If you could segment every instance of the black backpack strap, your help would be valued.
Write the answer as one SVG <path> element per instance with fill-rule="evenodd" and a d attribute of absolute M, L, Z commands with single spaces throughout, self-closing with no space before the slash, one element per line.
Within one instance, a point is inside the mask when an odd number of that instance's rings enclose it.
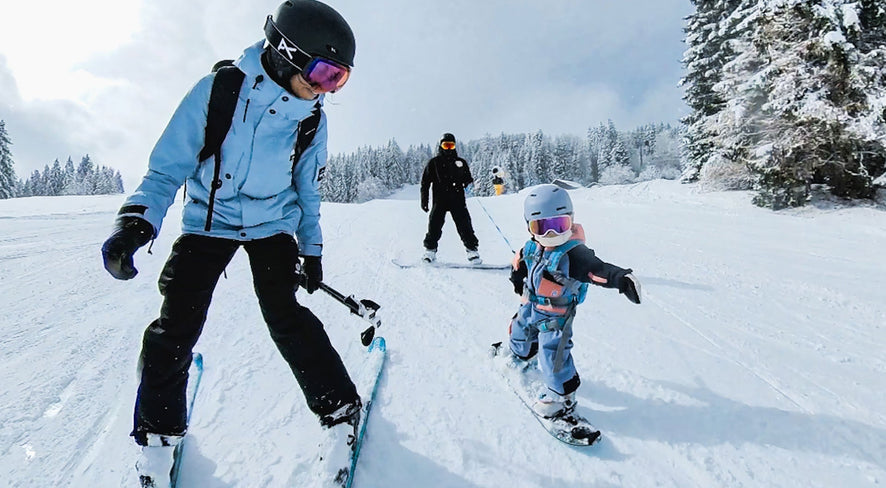
<path fill-rule="evenodd" d="M 310 115 L 299 123 L 297 130 L 297 136 L 291 159 L 293 172 L 296 164 L 305 150 L 310 146 L 317 131 L 321 118 L 321 105 L 317 101 Z"/>
<path fill-rule="evenodd" d="M 238 99 L 240 88 L 245 77 L 245 73 L 233 66 L 223 66 L 216 71 L 211 91 L 208 108 L 204 145 L 199 154 L 199 161 L 201 162 L 220 151 L 221 144 L 231 126 Z"/>
<path fill-rule="evenodd" d="M 221 186 L 220 174 L 221 156 L 221 146 L 231 126 L 233 116 L 237 106 L 239 91 L 245 76 L 241 70 L 233 66 L 224 65 L 218 69 L 214 78 L 208 106 L 207 121 L 205 131 L 204 146 L 201 150 L 197 159 L 201 162 L 214 155 L 215 163 L 213 177 L 209 198 L 206 223 L 204 228 L 207 232 L 211 229 L 211 225 L 216 189 Z"/>

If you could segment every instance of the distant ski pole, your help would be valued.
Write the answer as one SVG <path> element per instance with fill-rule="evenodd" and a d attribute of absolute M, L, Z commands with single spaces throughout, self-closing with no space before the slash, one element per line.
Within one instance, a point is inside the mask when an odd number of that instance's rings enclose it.
<path fill-rule="evenodd" d="M 375 335 L 375 329 L 381 326 L 381 319 L 376 315 L 381 306 L 374 301 L 367 299 L 357 299 L 352 295 L 346 296 L 325 283 L 321 282 L 319 288 L 340 303 L 348 307 L 352 313 L 368 321 L 371 325 L 360 334 L 361 342 L 364 346 L 369 346 Z M 299 274 L 299 283 L 303 286 L 305 282 L 305 275 Z"/>
<path fill-rule="evenodd" d="M 501 236 L 512 253 L 516 253 L 513 247 L 498 225 L 491 216 L 485 207 L 479 199 L 476 199 L 477 202 L 483 210 L 484 212 L 493 224 L 498 232 Z"/>

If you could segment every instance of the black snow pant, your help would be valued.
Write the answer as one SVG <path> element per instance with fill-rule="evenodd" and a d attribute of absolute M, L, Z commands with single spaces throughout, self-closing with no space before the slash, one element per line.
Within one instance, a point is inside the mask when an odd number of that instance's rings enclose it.
<path fill-rule="evenodd" d="M 437 250 L 438 242 L 442 235 L 442 230 L 445 220 L 445 216 L 447 212 L 451 213 L 454 222 L 458 233 L 466 249 L 473 250 L 477 250 L 478 246 L 478 240 L 474 232 L 472 225 L 471 218 L 464 199 L 456 199 L 449 201 L 444 200 L 438 201 L 434 201 L 429 214 L 428 230 L 423 242 L 425 249 Z"/>
<path fill-rule="evenodd" d="M 241 244 L 248 254 L 253 276 L 253 283 L 263 316 L 275 344 L 290 367 L 306 398 L 309 408 L 318 415 L 329 414 L 342 405 L 356 400 L 358 395 L 340 357 L 330 342 L 321 322 L 309 309 L 300 305 L 296 300 L 298 247 L 292 235 L 280 234 L 258 240 L 245 242 L 190 234 L 184 234 L 176 241 L 159 279 L 159 289 L 164 298 L 159 317 L 148 326 L 144 334 L 140 358 L 141 376 L 135 407 L 133 436 L 138 444 L 146 445 L 146 433 L 165 435 L 183 435 L 187 429 L 186 390 L 193 349 L 201 333 L 213 293 L 220 276 Z"/>

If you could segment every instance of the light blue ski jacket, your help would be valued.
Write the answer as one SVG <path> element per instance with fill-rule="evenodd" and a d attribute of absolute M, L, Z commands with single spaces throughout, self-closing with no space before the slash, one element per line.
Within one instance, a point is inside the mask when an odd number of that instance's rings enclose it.
<path fill-rule="evenodd" d="M 235 64 L 245 73 L 231 127 L 221 148 L 221 185 L 216 191 L 211 231 L 204 230 L 214 169 L 214 158 L 198 163 L 198 155 L 203 146 L 208 107 L 214 72 L 201 79 L 182 100 L 150 155 L 148 171 L 141 183 L 123 205 L 147 207 L 142 217 L 152 224 L 157 233 L 179 188 L 187 181 L 187 195 L 182 221 L 182 232 L 246 241 L 259 239 L 280 233 L 296 234 L 301 255 L 318 256 L 322 254 L 319 183 L 322 178 L 327 158 L 327 120 L 323 112 L 315 137 L 294 167 L 291 159 L 299 121 L 308 117 L 318 100 L 299 99 L 272 81 L 260 63 L 263 42 L 258 42 L 245 50 Z"/>

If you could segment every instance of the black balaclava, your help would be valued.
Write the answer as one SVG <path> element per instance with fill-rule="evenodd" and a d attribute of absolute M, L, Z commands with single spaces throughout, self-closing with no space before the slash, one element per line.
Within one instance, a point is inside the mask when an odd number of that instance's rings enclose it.
<path fill-rule="evenodd" d="M 261 62 L 263 67 L 273 81 L 280 86 L 292 93 L 291 78 L 301 71 L 286 60 L 270 46 L 266 46 L 261 56 Z"/>
<path fill-rule="evenodd" d="M 438 150 L 440 155 L 455 159 L 457 156 L 457 152 L 455 148 L 448 150 L 443 149 L 438 143 Z M 440 144 L 445 141 L 456 142 L 454 135 L 450 133 L 444 133 L 440 141 Z"/>

